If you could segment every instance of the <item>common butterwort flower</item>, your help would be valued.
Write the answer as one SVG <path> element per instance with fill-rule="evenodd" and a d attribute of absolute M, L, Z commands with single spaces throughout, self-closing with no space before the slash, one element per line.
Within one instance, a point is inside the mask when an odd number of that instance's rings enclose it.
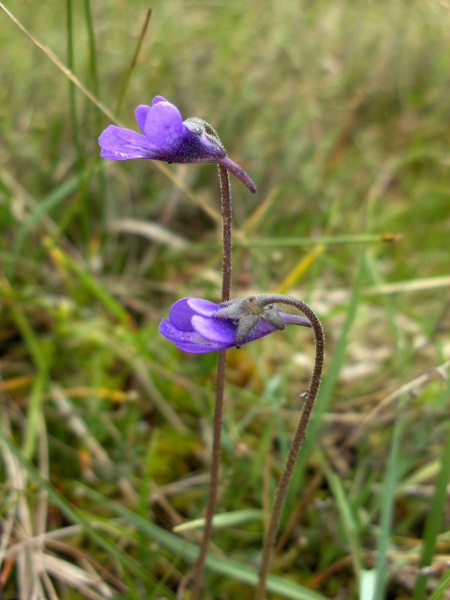
<path fill-rule="evenodd" d="M 247 298 L 235 300 L 219 305 L 203 299 L 195 298 L 185 298 L 176 302 L 172 307 L 169 314 L 169 319 L 163 319 L 159 328 L 160 332 L 180 349 L 187 353 L 200 354 L 218 351 L 241 346 L 278 330 L 283 330 L 288 323 L 302 326 L 311 327 L 311 323 L 307 318 L 282 312 L 275 303 L 262 307 L 258 306 L 258 295 Z"/>
<path fill-rule="evenodd" d="M 111 125 L 101 134 L 98 141 L 101 148 L 101 156 L 106 159 L 115 160 L 147 159 L 163 161 L 169 163 L 214 163 L 225 167 L 238 178 L 254 193 L 256 189 L 255 184 L 243 169 L 229 158 L 214 129 L 203 120 L 195 117 L 183 121 L 181 114 L 177 107 L 161 96 L 156 96 L 152 102 L 152 106 L 142 105 L 137 107 L 135 113 L 137 123 L 143 134 L 128 129 Z"/>

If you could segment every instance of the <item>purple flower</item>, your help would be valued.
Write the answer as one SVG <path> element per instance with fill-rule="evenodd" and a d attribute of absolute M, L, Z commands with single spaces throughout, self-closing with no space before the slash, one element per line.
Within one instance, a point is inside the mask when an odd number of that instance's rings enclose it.
<path fill-rule="evenodd" d="M 246 310 L 249 299 L 232 301 L 221 306 L 206 300 L 197 298 L 185 298 L 176 302 L 172 307 L 169 314 L 169 320 L 163 319 L 159 328 L 160 332 L 180 349 L 187 353 L 200 354 L 218 351 L 240 346 L 265 336 L 290 324 L 310 327 L 311 325 L 307 318 L 281 312 L 276 305 L 271 305 L 260 310 L 255 318 L 254 304 L 251 311 Z M 241 321 L 246 321 L 250 318 L 251 324 L 245 329 L 250 330 L 241 341 L 237 341 L 238 331 L 241 325 Z"/>
<path fill-rule="evenodd" d="M 213 128 L 199 118 L 188 119 L 183 122 L 181 114 L 177 107 L 159 95 L 153 99 L 152 106 L 141 105 L 137 107 L 135 113 L 137 123 L 143 134 L 127 129 L 111 125 L 100 135 L 98 142 L 101 147 L 101 157 L 112 160 L 149 159 L 172 163 L 214 163 L 225 167 L 237 177 L 254 193 L 257 189 L 254 183 L 241 167 L 228 158 L 225 150 Z"/>

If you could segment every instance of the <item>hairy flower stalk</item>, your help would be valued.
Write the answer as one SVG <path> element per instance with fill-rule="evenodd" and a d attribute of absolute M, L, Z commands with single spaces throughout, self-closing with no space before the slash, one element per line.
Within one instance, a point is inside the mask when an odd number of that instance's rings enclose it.
<path fill-rule="evenodd" d="M 216 388 L 213 430 L 212 453 L 210 471 L 210 481 L 208 499 L 205 516 L 205 522 L 199 554 L 194 572 L 191 600 L 198 600 L 202 583 L 206 557 L 209 544 L 212 535 L 213 521 L 219 484 L 219 476 L 224 399 L 226 364 L 226 349 L 221 349 L 219 353 L 216 380 Z M 229 302 L 231 291 L 232 253 L 232 205 L 230 180 L 226 164 L 219 164 L 219 175 L 221 195 L 222 233 L 222 303 Z M 256 187 L 248 177 L 253 187 L 249 184 L 245 180 L 239 177 L 254 194 Z M 236 172 L 232 172 L 237 176 Z"/>
<path fill-rule="evenodd" d="M 301 311 L 308 319 L 314 332 L 315 348 L 315 355 L 314 368 L 306 395 L 300 419 L 293 437 L 286 464 L 280 479 L 268 527 L 265 534 L 259 571 L 259 577 L 254 600 L 264 600 L 268 573 L 270 568 L 270 563 L 282 512 L 288 489 L 310 420 L 321 382 L 325 351 L 325 340 L 322 326 L 319 320 L 310 307 L 301 301 L 293 297 L 274 294 L 260 296 L 259 305 L 264 306 L 274 303 L 286 304 L 294 307 Z"/>
<path fill-rule="evenodd" d="M 208 548 L 212 536 L 213 520 L 218 495 L 221 446 L 221 439 L 223 416 L 226 364 L 226 349 L 219 351 L 216 379 L 215 403 L 213 425 L 212 453 L 211 457 L 209 489 L 202 540 L 194 573 L 191 600 L 199 600 Z M 223 165 L 219 165 L 219 175 L 221 195 L 222 235 L 222 302 L 229 301 L 231 290 L 232 250 L 232 206 L 230 181 L 228 172 Z"/>

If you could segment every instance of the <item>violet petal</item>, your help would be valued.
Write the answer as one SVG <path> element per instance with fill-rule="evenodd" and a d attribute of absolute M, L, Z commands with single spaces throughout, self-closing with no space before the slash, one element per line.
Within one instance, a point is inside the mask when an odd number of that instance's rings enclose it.
<path fill-rule="evenodd" d="M 189 299 L 185 298 L 176 302 L 171 308 L 169 314 L 169 319 L 171 324 L 177 329 L 181 331 L 188 332 L 193 332 L 194 330 L 192 325 L 191 320 L 195 313 L 189 305 Z"/>
<path fill-rule="evenodd" d="M 236 332 L 236 327 L 229 321 L 213 319 L 194 315 L 191 321 L 195 332 L 208 341 L 220 344 L 229 344 L 233 345 Z"/>
<path fill-rule="evenodd" d="M 149 159 L 154 158 L 154 154 L 149 147 L 145 136 L 139 134 L 131 130 L 111 125 L 100 135 L 98 142 L 102 149 L 101 152 L 101 157 L 113 160 L 127 160 L 139 158 L 145 158 Z"/>
<path fill-rule="evenodd" d="M 136 121 L 142 133 L 144 134 L 145 123 L 149 112 L 151 109 L 152 111 L 152 107 L 147 105 L 140 105 L 136 107 L 135 111 L 135 115 Z"/>
<path fill-rule="evenodd" d="M 186 131 L 184 127 L 180 111 L 172 103 L 160 101 L 153 106 L 147 113 L 146 119 L 144 125 L 143 132 L 151 145 L 156 147 L 162 153 L 166 153 L 177 148 L 179 146 Z"/>
<path fill-rule="evenodd" d="M 197 332 L 184 332 L 179 330 L 170 323 L 167 319 L 163 319 L 159 327 L 160 333 L 170 341 L 174 343 L 179 349 L 186 352 L 196 354 L 202 354 L 217 351 L 231 347 L 229 344 L 218 344 L 209 342 L 201 337 Z"/>
<path fill-rule="evenodd" d="M 199 298 L 187 298 L 188 304 L 191 309 L 197 314 L 202 316 L 209 317 L 213 316 L 220 306 L 210 301 Z"/>
<path fill-rule="evenodd" d="M 226 345 L 213 344 L 207 345 L 206 343 L 200 344 L 176 343 L 177 347 L 181 350 L 187 353 L 196 354 L 203 354 L 215 352 L 228 349 L 232 346 Z"/>

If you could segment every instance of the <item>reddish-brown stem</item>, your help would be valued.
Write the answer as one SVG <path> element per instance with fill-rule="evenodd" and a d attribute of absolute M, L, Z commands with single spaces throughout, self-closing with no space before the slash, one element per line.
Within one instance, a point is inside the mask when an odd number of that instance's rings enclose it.
<path fill-rule="evenodd" d="M 221 207 L 223 223 L 223 244 L 222 267 L 222 303 L 230 300 L 231 288 L 232 254 L 232 213 L 231 192 L 230 179 L 228 171 L 225 167 L 219 165 L 219 172 L 221 195 Z"/>
<path fill-rule="evenodd" d="M 206 557 L 213 529 L 213 519 L 216 505 L 219 481 L 219 475 L 221 448 L 221 436 L 223 412 L 226 362 L 226 350 L 219 353 L 216 381 L 216 387 L 215 406 L 213 426 L 213 442 L 210 472 L 210 479 L 208 500 L 205 517 L 205 522 L 199 554 L 194 572 L 191 600 L 198 600 L 202 583 Z M 222 303 L 230 300 L 231 286 L 232 254 L 232 221 L 231 190 L 228 170 L 224 167 L 219 165 L 219 173 L 221 193 L 221 205 L 223 224 L 222 286 Z"/>

